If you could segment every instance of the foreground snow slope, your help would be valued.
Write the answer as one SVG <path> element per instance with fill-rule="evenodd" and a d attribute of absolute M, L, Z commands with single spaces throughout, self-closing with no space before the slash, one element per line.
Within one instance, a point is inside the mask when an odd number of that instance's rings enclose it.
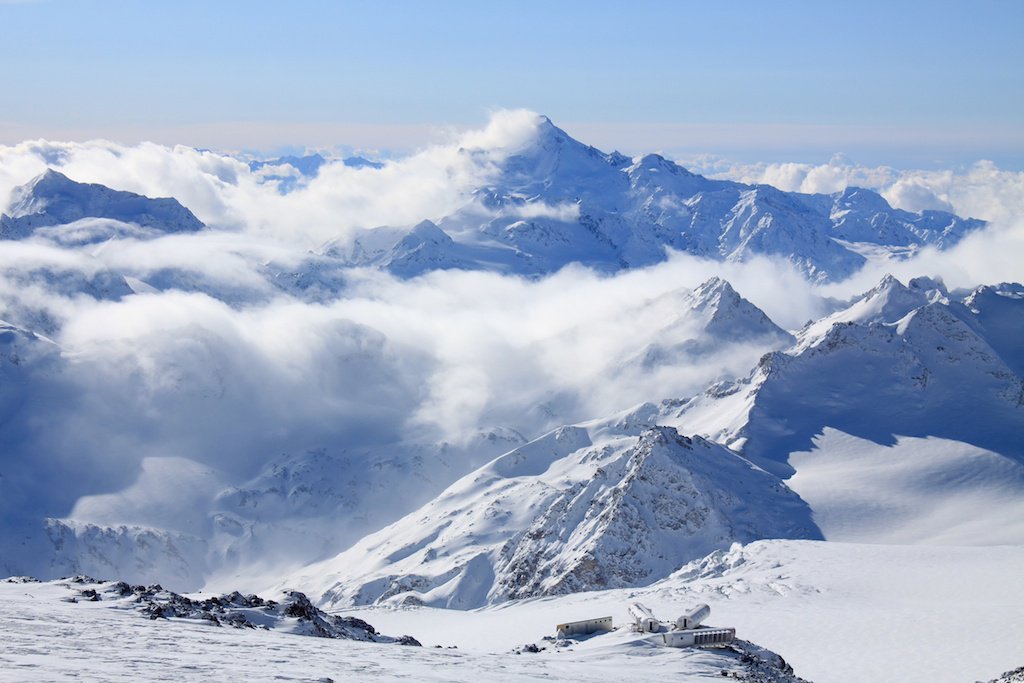
<path fill-rule="evenodd" d="M 81 679 L 92 681 L 330 680 L 503 681 L 575 681 L 634 680 L 638 675 L 692 681 L 718 679 L 726 674 L 767 683 L 800 683 L 786 671 L 778 656 L 744 641 L 729 649 L 681 650 L 661 647 L 651 642 L 658 637 L 623 630 L 558 648 L 540 639 L 553 629 L 534 630 L 520 627 L 532 619 L 507 621 L 501 642 L 493 649 L 449 649 L 428 624 L 418 619 L 409 619 L 424 629 L 427 647 L 361 642 L 367 634 L 355 633 L 359 640 L 310 637 L 308 622 L 261 608 L 233 608 L 236 615 L 261 626 L 232 628 L 222 615 L 221 626 L 210 620 L 149 618 L 128 598 L 111 595 L 111 584 L 100 585 L 58 581 L 43 584 L 0 582 L 0 631 L 4 632 L 5 646 L 0 653 L 0 681 L 51 681 Z M 544 650 L 536 653 L 513 652 L 528 643 L 540 643 Z M 82 595 L 82 590 L 98 592 L 100 601 L 90 601 Z M 360 623 L 343 617 L 338 623 L 352 623 L 351 630 Z M 76 595 L 78 602 L 66 602 Z"/>
<path fill-rule="evenodd" d="M 341 613 L 360 616 L 386 632 L 429 633 L 439 641 L 457 644 L 461 649 L 493 650 L 509 640 L 525 640 L 563 621 L 610 615 L 620 624 L 630 601 L 640 600 L 662 619 L 675 619 L 689 606 L 703 602 L 711 605 L 710 625 L 736 627 L 737 636 L 755 642 L 783 655 L 799 676 L 821 683 L 856 683 L 890 681 L 929 683 L 959 683 L 993 678 L 1024 663 L 1024 619 L 1024 585 L 1017 576 L 1024 565 L 1024 546 L 986 547 L 908 547 L 805 541 L 760 541 L 695 561 L 663 581 L 645 588 L 602 591 L 513 602 L 472 612 L 386 606 L 347 609 Z"/>
<path fill-rule="evenodd" d="M 779 652 L 801 677 L 820 683 L 862 683 L 866 681 L 899 681 L 909 683 L 958 683 L 989 680 L 1024 663 L 1024 622 L 1019 617 L 1024 601 L 1024 585 L 1017 578 L 1024 561 L 1024 547 L 909 547 L 798 541 L 761 541 L 695 561 L 665 580 L 646 588 L 610 590 L 509 602 L 482 610 L 466 611 L 390 605 L 343 610 L 340 614 L 362 618 L 384 633 L 408 633 L 423 642 L 423 648 L 300 637 L 290 633 L 203 625 L 192 620 L 154 620 L 106 601 L 61 602 L 82 587 L 62 588 L 60 584 L 0 584 L 0 627 L 6 642 L 0 654 L 0 681 L 51 681 L 75 678 L 99 681 L 168 680 L 180 681 L 297 679 L 482 681 L 521 680 L 607 681 L 671 677 L 682 681 L 722 680 L 721 671 L 746 673 L 735 657 L 723 652 L 664 649 L 622 630 L 556 651 L 543 639 L 562 621 L 612 615 L 616 626 L 625 623 L 628 603 L 639 599 L 664 621 L 673 619 L 698 602 L 712 608 L 709 625 L 736 627 L 737 636 Z M 537 655 L 511 653 L 529 642 L 548 647 Z"/>
<path fill-rule="evenodd" d="M 797 472 L 786 483 L 812 507 L 815 523 L 820 527 L 826 539 L 850 542 L 978 546 L 983 545 L 1024 544 L 1024 466 L 1001 455 L 957 440 L 898 436 L 895 445 L 883 445 L 826 427 L 823 434 L 813 438 L 813 449 L 791 453 L 790 462 Z"/>

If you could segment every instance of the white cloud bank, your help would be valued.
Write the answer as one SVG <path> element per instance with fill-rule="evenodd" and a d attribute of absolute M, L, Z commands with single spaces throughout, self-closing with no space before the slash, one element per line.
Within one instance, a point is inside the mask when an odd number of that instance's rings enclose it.
<path fill-rule="evenodd" d="M 12 188 L 53 167 L 79 182 L 97 183 L 154 197 L 174 196 L 211 227 L 256 233 L 313 246 L 330 239 L 344 239 L 356 228 L 412 224 L 427 218 L 438 219 L 470 201 L 471 190 L 485 184 L 494 170 L 494 161 L 527 142 L 536 125 L 536 114 L 521 110 L 497 112 L 485 128 L 454 136 L 449 143 L 433 145 L 403 159 L 385 162 L 381 168 L 354 168 L 337 161 L 322 166 L 317 177 L 285 196 L 278 193 L 275 185 L 262 183 L 262 173 L 251 171 L 245 162 L 232 157 L 182 146 L 167 147 L 146 142 L 128 147 L 109 142 L 71 143 L 32 141 L 12 146 L 0 146 L 0 198 L 8 197 Z"/>

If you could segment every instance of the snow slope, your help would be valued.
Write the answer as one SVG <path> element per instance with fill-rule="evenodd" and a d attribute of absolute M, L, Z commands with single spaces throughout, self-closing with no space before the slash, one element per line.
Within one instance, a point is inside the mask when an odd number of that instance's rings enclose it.
<path fill-rule="evenodd" d="M 386 632 L 430 633 L 437 642 L 458 644 L 460 650 L 495 651 L 511 640 L 524 641 L 562 621 L 609 615 L 619 624 L 630 601 L 641 601 L 661 619 L 674 619 L 694 604 L 707 603 L 711 608 L 710 626 L 735 626 L 738 636 L 779 652 L 801 677 L 820 683 L 862 683 L 866 681 L 898 681 L 910 683 L 958 683 L 989 680 L 1024 663 L 1024 623 L 1018 618 L 1024 601 L 1024 585 L 1016 577 L 1024 561 L 1024 547 L 932 547 L 769 540 L 716 552 L 647 587 L 598 591 L 512 602 L 471 611 L 384 605 L 345 609 L 339 613 L 361 616 Z M 634 680 L 646 670 L 639 668 L 626 678 Z"/>
<path fill-rule="evenodd" d="M 1024 625 L 1018 617 L 1024 594 L 1017 570 L 1024 562 L 1024 549 L 1018 547 L 909 547 L 798 541 L 761 541 L 701 558 L 662 581 L 645 588 L 608 590 L 509 602 L 479 610 L 466 611 L 391 605 L 345 609 L 338 614 L 362 618 L 383 633 L 409 633 L 425 645 L 421 648 L 297 636 L 284 629 L 237 629 L 189 619 L 149 620 L 131 602 L 122 603 L 100 590 L 101 601 L 91 602 L 80 593 L 91 587 L 62 580 L 43 584 L 0 582 L 0 625 L 6 640 L 0 656 L 0 680 L 25 681 L 85 678 L 98 681 L 247 679 L 358 680 L 572 680 L 595 681 L 666 677 L 687 681 L 722 680 L 721 671 L 751 676 L 736 653 L 718 650 L 676 650 L 650 646 L 644 636 L 620 630 L 557 648 L 542 637 L 554 635 L 555 623 L 610 614 L 618 627 L 625 622 L 628 603 L 641 600 L 662 620 L 671 620 L 698 602 L 711 605 L 710 625 L 735 627 L 739 638 L 758 643 L 782 655 L 800 677 L 820 683 L 854 683 L 895 680 L 911 683 L 957 683 L 988 680 L 1020 665 Z M 546 648 L 537 654 L 512 654 L 530 642 Z"/>
<path fill-rule="evenodd" d="M 537 629 L 529 611 L 505 622 L 501 642 L 492 650 L 467 649 L 465 640 L 456 648 L 420 619 L 408 620 L 422 628 L 425 647 L 403 647 L 375 634 L 370 638 L 307 637 L 312 619 L 302 619 L 294 595 L 269 610 L 245 595 L 193 596 L 193 602 L 219 603 L 209 618 L 149 618 L 140 612 L 156 613 L 144 601 L 159 600 L 164 591 L 141 588 L 122 596 L 115 583 L 94 584 L 77 579 L 44 583 L 0 582 L 0 626 L 6 638 L 0 657 L 0 681 L 47 681 L 83 678 L 93 681 L 138 681 L 281 680 L 350 681 L 382 680 L 453 681 L 511 680 L 604 681 L 611 675 L 626 681 L 639 673 L 691 681 L 720 680 L 723 674 L 768 683 L 799 683 L 776 654 L 741 640 L 735 647 L 679 650 L 653 645 L 654 635 L 632 633 L 624 629 L 587 640 L 564 642 L 557 648 L 541 639 L 553 631 L 551 623 Z M 370 625 L 347 615 L 335 618 L 345 632 L 357 635 Z M 526 643 L 540 643 L 536 654 L 521 649 Z M 318 615 L 328 625 L 332 617 Z"/>
<path fill-rule="evenodd" d="M 786 483 L 812 507 L 814 520 L 827 539 L 848 542 L 974 546 L 1024 543 L 1024 466 L 1000 454 L 950 439 L 899 436 L 894 445 L 884 445 L 849 435 L 832 428 L 825 428 L 823 435 L 814 437 L 812 449 L 791 453 L 788 460 L 797 472 Z"/>

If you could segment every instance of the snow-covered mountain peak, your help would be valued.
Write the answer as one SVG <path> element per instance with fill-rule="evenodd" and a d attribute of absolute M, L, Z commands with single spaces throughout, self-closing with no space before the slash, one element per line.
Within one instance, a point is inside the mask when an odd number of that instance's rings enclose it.
<path fill-rule="evenodd" d="M 997 352 L 1004 362 L 1024 379 L 1024 347 L 1021 343 L 1022 333 L 1024 329 L 1024 285 L 1017 283 L 1002 283 L 994 286 L 983 286 L 976 289 L 964 299 L 964 306 L 970 315 L 965 319 L 982 334 L 990 346 Z"/>
<path fill-rule="evenodd" d="M 654 153 L 650 153 L 637 158 L 631 166 L 625 170 L 631 175 L 638 174 L 666 174 L 694 178 L 699 177 L 682 166 L 670 160 L 659 154 Z"/>
<path fill-rule="evenodd" d="M 106 219 L 139 226 L 161 232 L 195 232 L 206 226 L 174 198 L 151 198 L 130 192 L 115 190 L 99 184 L 80 183 L 53 169 L 49 169 L 44 173 L 12 191 L 9 214 L 0 215 L 0 239 L 21 239 L 29 236 L 38 228 L 61 226 L 85 219 Z"/>
<path fill-rule="evenodd" d="M 719 277 L 713 277 L 697 287 L 690 296 L 691 308 L 702 320 L 704 330 L 717 338 L 738 341 L 760 338 L 771 338 L 783 344 L 791 343 L 793 339 L 786 331 L 779 327 L 759 308 L 739 294 L 728 281 Z"/>
<path fill-rule="evenodd" d="M 752 363 L 767 350 L 789 347 L 795 339 L 790 334 L 775 324 L 763 311 L 740 295 L 726 280 L 714 277 L 692 290 L 684 288 L 670 291 L 650 301 L 635 313 L 635 324 L 657 332 L 643 337 L 646 343 L 627 354 L 617 367 L 636 369 L 637 364 L 647 372 L 680 367 L 699 361 L 717 363 L 739 352 Z"/>
<path fill-rule="evenodd" d="M 854 306 L 858 306 L 858 315 L 862 316 L 856 322 L 892 322 L 900 317 L 910 310 L 927 302 L 927 296 L 921 297 L 929 291 L 923 287 L 909 287 L 890 274 L 886 274 L 877 285 L 860 297 Z"/>
<path fill-rule="evenodd" d="M 539 117 L 534 135 L 499 163 L 500 173 L 496 181 L 496 193 L 501 194 L 513 193 L 529 197 L 543 197 L 546 201 L 574 199 L 584 195 L 598 196 L 609 189 L 609 182 L 620 192 L 625 185 L 617 169 L 628 163 L 628 159 L 618 154 L 607 154 L 578 141 L 556 126 L 546 117 Z"/>
<path fill-rule="evenodd" d="M 456 254 L 454 241 L 447 233 L 430 220 L 423 220 L 397 241 L 387 254 L 385 265 L 390 272 L 402 276 L 408 277 L 432 270 L 463 267 L 469 265 Z"/>
<path fill-rule="evenodd" d="M 43 173 L 37 176 L 28 183 L 25 187 L 31 191 L 42 194 L 52 193 L 61 189 L 66 189 L 75 184 L 66 175 L 52 168 L 48 168 Z"/>
<path fill-rule="evenodd" d="M 1002 283 L 998 285 L 986 285 L 978 287 L 969 294 L 964 300 L 964 304 L 975 312 L 980 312 L 986 304 L 996 304 L 1004 301 L 1024 299 L 1024 286 L 1016 283 Z"/>
<path fill-rule="evenodd" d="M 880 212 L 891 211 L 892 207 L 884 197 L 875 191 L 855 186 L 850 186 L 834 194 L 834 200 L 833 215 L 850 210 Z"/>
<path fill-rule="evenodd" d="M 40 212 L 45 209 L 48 198 L 71 189 L 72 181 L 63 174 L 49 167 L 45 172 L 33 178 L 23 185 L 16 187 L 12 190 L 8 210 L 11 218 L 18 218 Z"/>
<path fill-rule="evenodd" d="M 836 324 L 896 323 L 914 310 L 931 302 L 944 300 L 944 286 L 927 278 L 915 279 L 913 288 L 906 286 L 890 274 L 886 274 L 877 285 L 859 297 L 847 307 L 808 325 L 797 334 L 798 344 L 798 351 L 819 344 Z"/>
<path fill-rule="evenodd" d="M 718 276 L 713 276 L 695 288 L 693 294 L 695 301 L 695 307 L 702 304 L 719 303 L 724 299 L 731 300 L 738 300 L 739 296 L 728 281 Z"/>
<path fill-rule="evenodd" d="M 417 224 L 396 243 L 395 251 L 405 251 L 426 244 L 447 244 L 452 241 L 449 235 L 430 220 L 424 220 Z"/>

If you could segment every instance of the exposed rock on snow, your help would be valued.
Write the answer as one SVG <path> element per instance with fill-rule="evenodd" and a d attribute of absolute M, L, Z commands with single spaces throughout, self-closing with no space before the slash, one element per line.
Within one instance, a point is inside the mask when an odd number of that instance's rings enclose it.
<path fill-rule="evenodd" d="M 999 677 L 988 682 L 989 683 L 1024 683 L 1024 667 L 1018 667 L 1020 668 L 1005 672 Z"/>
<path fill-rule="evenodd" d="M 0 579 L 0 629 L 5 635 L 4 673 L 18 680 L 43 677 L 63 680 L 76 677 L 97 681 L 129 681 L 142 677 L 173 681 L 285 678 L 307 680 L 440 680 L 473 683 L 483 680 L 532 681 L 536 680 L 575 681 L 630 680 L 645 672 L 686 680 L 727 678 L 782 683 L 800 682 L 779 655 L 746 641 L 736 641 L 734 647 L 673 650 L 661 647 L 626 629 L 583 641 L 510 647 L 536 635 L 536 620 L 551 621 L 536 609 L 572 609 L 570 596 L 560 604 L 524 602 L 495 613 L 428 614 L 419 610 L 386 610 L 367 618 L 388 621 L 390 631 L 412 622 L 418 632 L 439 639 L 449 647 L 380 647 L 385 637 L 355 615 L 327 616 L 302 599 L 285 597 L 273 601 L 238 593 L 216 596 L 174 596 L 156 586 L 133 586 L 115 582 L 97 583 L 82 576 L 44 583 L 11 583 Z M 329 629 L 328 637 L 294 638 L 294 632 L 317 636 L 317 619 Z M 445 626 L 452 615 L 464 625 L 452 632 Z M 415 645 L 410 638 L 398 638 L 397 643 Z M 480 646 L 481 634 L 494 641 Z M 510 661 L 511 652 L 524 654 Z"/>
<path fill-rule="evenodd" d="M 298 635 L 337 639 L 419 646 L 419 642 L 410 636 L 392 637 L 380 634 L 368 623 L 358 618 L 330 615 L 315 607 L 302 592 L 288 591 L 278 600 L 266 600 L 254 594 L 244 595 L 238 592 L 207 598 L 191 598 L 165 589 L 158 584 L 132 585 L 122 581 L 98 581 L 84 575 L 76 575 L 47 583 L 65 587 L 73 594 L 64 599 L 68 602 L 91 601 L 107 601 L 114 607 L 138 610 L 152 620 L 173 619 L 199 620 L 217 626 L 254 629 L 279 630 Z M 6 582 L 38 582 L 28 577 L 14 577 Z"/>

